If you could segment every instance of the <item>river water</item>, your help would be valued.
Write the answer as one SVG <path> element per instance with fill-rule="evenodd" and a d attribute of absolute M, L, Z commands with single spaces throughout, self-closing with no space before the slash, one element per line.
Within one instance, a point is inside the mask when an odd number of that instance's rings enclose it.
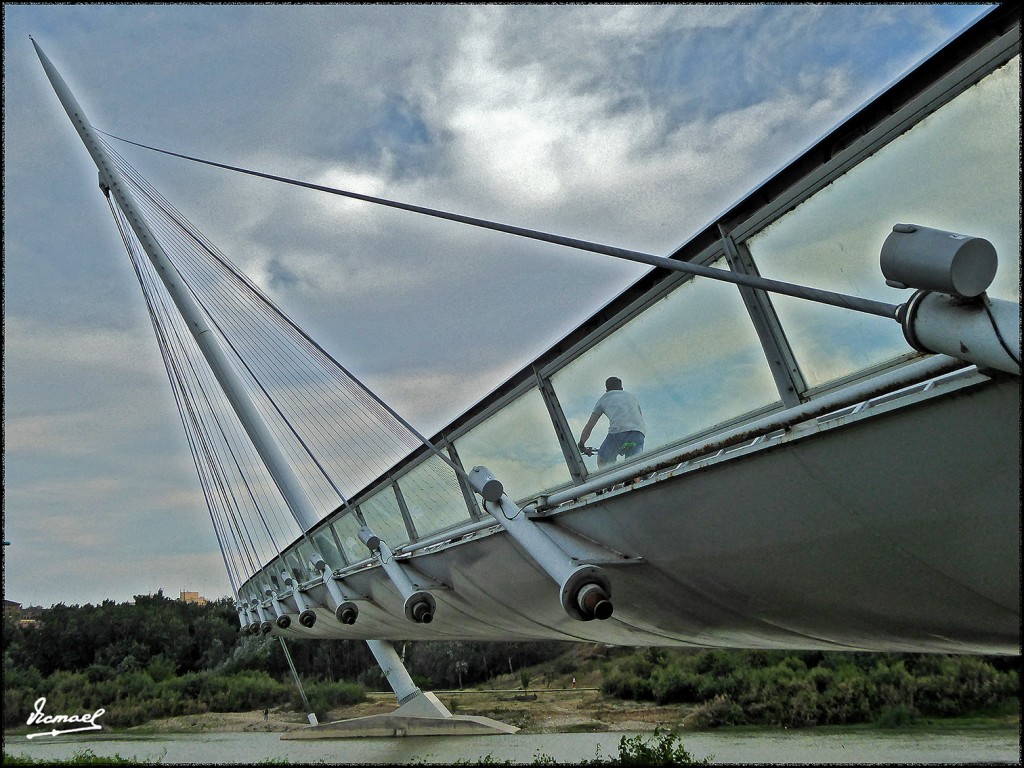
<path fill-rule="evenodd" d="M 621 733 L 595 733 L 356 739 L 313 741 L 282 741 L 278 733 L 209 733 L 127 737 L 123 735 L 38 737 L 8 736 L 4 749 L 7 754 L 27 755 L 37 760 L 66 758 L 87 749 L 98 755 L 157 761 L 169 764 L 248 764 L 269 760 L 283 760 L 293 763 L 360 764 L 448 764 L 458 761 L 475 762 L 488 756 L 498 761 L 529 764 L 542 754 L 566 764 L 596 757 L 598 746 L 603 757 L 617 755 Z M 791 764 L 795 763 L 870 764 L 906 764 L 1021 763 L 1020 730 L 1012 729 L 921 732 L 787 730 L 783 731 L 704 732 L 681 735 L 680 741 L 695 759 L 713 755 L 714 764 L 743 763 Z"/>

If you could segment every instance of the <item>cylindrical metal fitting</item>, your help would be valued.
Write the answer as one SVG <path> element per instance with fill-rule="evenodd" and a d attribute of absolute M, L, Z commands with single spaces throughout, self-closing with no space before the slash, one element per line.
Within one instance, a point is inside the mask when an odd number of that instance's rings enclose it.
<path fill-rule="evenodd" d="M 890 287 L 923 289 L 966 298 L 978 296 L 988 288 L 995 276 L 998 261 L 995 249 L 989 241 L 983 238 L 960 234 L 912 224 L 896 224 L 881 248 L 880 267 Z"/>
<path fill-rule="evenodd" d="M 338 606 L 335 612 L 335 616 L 340 623 L 348 625 L 354 624 L 358 616 L 358 608 L 353 602 L 344 602 Z"/>
<path fill-rule="evenodd" d="M 974 363 L 983 368 L 990 368 L 1017 375 L 1021 374 L 1020 303 L 994 299 L 984 296 L 972 302 L 937 293 L 919 291 L 901 308 L 898 317 L 908 344 L 921 351 L 944 354 Z"/>

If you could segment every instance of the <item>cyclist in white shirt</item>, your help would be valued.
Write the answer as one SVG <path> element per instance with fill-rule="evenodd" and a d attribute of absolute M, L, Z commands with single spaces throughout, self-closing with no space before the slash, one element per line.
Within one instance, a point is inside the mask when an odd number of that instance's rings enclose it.
<path fill-rule="evenodd" d="M 636 397 L 632 394 L 623 390 L 621 380 L 616 377 L 610 377 L 605 381 L 606 391 L 597 402 L 589 419 L 582 432 L 578 447 L 583 454 L 591 456 L 596 452 L 585 445 L 602 414 L 609 419 L 608 433 L 600 448 L 596 451 L 598 458 L 598 469 L 614 463 L 619 455 L 623 455 L 627 459 L 640 453 L 643 449 L 646 428 L 640 406 Z"/>

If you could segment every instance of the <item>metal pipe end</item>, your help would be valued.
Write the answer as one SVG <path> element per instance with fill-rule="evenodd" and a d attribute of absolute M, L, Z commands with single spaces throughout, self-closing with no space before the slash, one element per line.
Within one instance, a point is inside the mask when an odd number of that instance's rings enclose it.
<path fill-rule="evenodd" d="M 313 610 L 307 609 L 300 613 L 299 618 L 299 623 L 304 627 L 311 628 L 315 625 L 317 618 L 316 614 Z"/>
<path fill-rule="evenodd" d="M 287 615 L 282 615 L 277 618 L 276 621 L 277 626 L 282 629 L 286 629 L 290 626 L 291 622 L 291 618 Z"/>
<path fill-rule="evenodd" d="M 269 634 L 272 630 L 273 626 L 270 621 L 265 621 L 260 624 L 260 629 L 263 634 Z"/>
<path fill-rule="evenodd" d="M 413 620 L 418 623 L 429 624 L 433 618 L 433 612 L 430 607 L 424 600 L 415 604 L 412 609 Z"/>
<path fill-rule="evenodd" d="M 591 619 L 604 620 L 610 618 L 613 612 L 613 604 L 603 587 L 595 583 L 586 583 L 577 591 L 576 602 L 584 616 Z"/>
<path fill-rule="evenodd" d="M 338 621 L 343 624 L 348 625 L 354 624 L 358 616 L 358 607 L 349 601 L 338 606 L 335 615 Z"/>
<path fill-rule="evenodd" d="M 424 624 L 429 624 L 433 619 L 436 608 L 436 603 L 433 597 L 427 592 L 421 591 L 410 596 L 405 605 L 405 614 L 408 619 L 417 623 Z"/>

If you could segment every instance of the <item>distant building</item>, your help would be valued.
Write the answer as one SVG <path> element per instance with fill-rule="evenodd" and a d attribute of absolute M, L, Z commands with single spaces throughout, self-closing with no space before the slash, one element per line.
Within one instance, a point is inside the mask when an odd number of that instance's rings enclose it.
<path fill-rule="evenodd" d="M 32 606 L 24 609 L 20 603 L 4 599 L 4 615 L 11 618 L 21 627 L 35 627 L 43 611 L 42 607 Z"/>
<path fill-rule="evenodd" d="M 180 591 L 179 600 L 186 603 L 191 603 L 199 605 L 206 605 L 207 600 L 196 591 Z"/>

